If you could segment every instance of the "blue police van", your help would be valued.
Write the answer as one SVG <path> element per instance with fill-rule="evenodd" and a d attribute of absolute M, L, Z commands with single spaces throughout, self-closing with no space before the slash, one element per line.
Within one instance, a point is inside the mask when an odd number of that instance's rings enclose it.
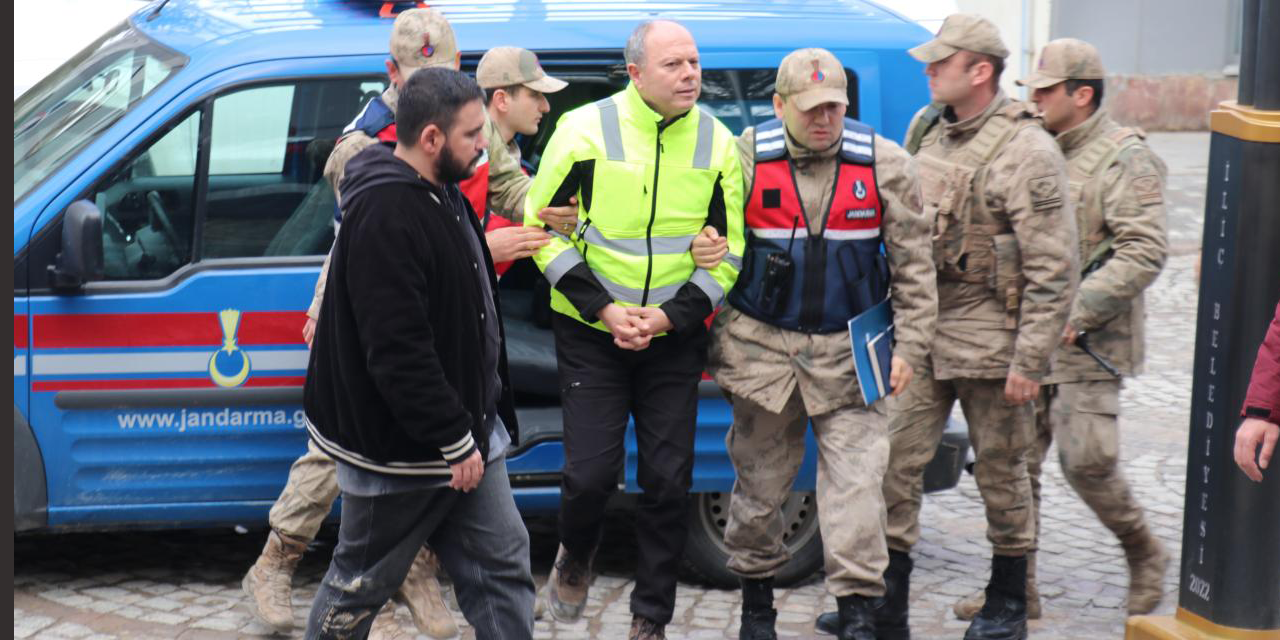
<path fill-rule="evenodd" d="M 320 266 L 333 240 L 333 195 L 320 176 L 336 138 L 365 102 L 385 89 L 391 18 L 414 3 L 289 1 L 264 2 L 175 0 L 150 4 L 105 34 L 14 102 L 14 513 L 17 532 L 262 525 L 306 439 L 300 401 L 308 356 L 300 331 Z M 519 45 L 536 51 L 548 72 L 571 82 L 567 90 L 551 95 L 552 110 L 538 134 L 519 141 L 532 170 L 560 112 L 615 92 L 627 82 L 621 48 L 635 23 L 658 16 L 682 20 L 698 40 L 704 67 L 702 105 L 736 131 L 773 117 L 771 101 L 776 64 L 798 46 L 823 46 L 838 55 L 849 75 L 849 114 L 900 140 L 912 113 L 929 98 L 920 68 L 904 51 L 930 37 L 925 30 L 874 4 L 857 0 L 745 4 L 721 0 L 687 4 L 520 2 L 436 2 L 455 28 L 467 72 L 491 46 Z M 521 428 L 507 461 L 516 499 L 525 514 L 552 513 L 558 508 L 562 447 L 554 353 L 545 298 L 538 295 L 540 274 L 528 259 L 506 274 L 500 284 Z M 702 382 L 688 565 L 711 583 L 732 584 L 721 539 L 734 475 L 723 445 L 730 409 L 713 382 Z M 813 443 L 785 512 L 792 559 L 780 582 L 810 576 L 822 563 L 813 490 L 816 455 Z M 954 486 L 968 446 L 962 432 L 948 435 L 926 477 L 929 490 Z M 620 507 L 636 493 L 634 436 L 629 433 L 626 472 L 618 479 Z"/>

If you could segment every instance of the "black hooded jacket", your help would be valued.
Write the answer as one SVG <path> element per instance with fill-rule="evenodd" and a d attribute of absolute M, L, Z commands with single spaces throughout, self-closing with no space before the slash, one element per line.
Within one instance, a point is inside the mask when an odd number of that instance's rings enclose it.
<path fill-rule="evenodd" d="M 393 155 L 393 146 L 378 143 L 350 159 L 341 188 L 344 220 L 333 249 L 325 296 L 320 311 L 304 389 L 304 404 L 311 438 L 329 455 L 364 469 L 397 475 L 450 476 L 449 465 L 461 462 L 478 449 L 487 460 L 490 432 L 484 402 L 486 380 L 491 382 L 493 371 L 483 371 L 485 342 L 482 323 L 476 321 L 485 307 L 477 282 L 465 227 L 452 218 L 461 213 L 479 238 L 492 291 L 498 291 L 493 265 L 475 214 L 455 184 L 440 187 L 419 176 L 411 166 Z M 498 360 L 502 391 L 496 409 L 515 441 L 516 426 L 503 339 Z"/>

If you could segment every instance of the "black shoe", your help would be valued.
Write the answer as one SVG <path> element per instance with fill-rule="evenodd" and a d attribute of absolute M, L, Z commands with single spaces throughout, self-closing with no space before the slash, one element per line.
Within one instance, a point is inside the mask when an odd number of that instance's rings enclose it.
<path fill-rule="evenodd" d="M 884 575 L 886 590 L 885 595 L 873 601 L 873 612 L 875 624 L 876 636 L 879 640 L 910 640 L 910 633 L 908 616 L 909 609 L 910 574 L 913 568 L 913 563 L 908 553 L 893 550 L 889 550 L 889 564 Z"/>
<path fill-rule="evenodd" d="M 880 640 L 909 640 L 910 634 L 908 619 L 910 574 L 913 567 L 913 563 L 908 553 L 893 550 L 889 550 L 889 563 L 884 576 L 886 591 L 884 596 L 873 601 L 873 612 L 876 636 Z M 836 635 L 839 629 L 839 617 L 837 611 L 822 613 L 816 620 L 815 629 L 820 634 Z"/>
<path fill-rule="evenodd" d="M 821 634 L 832 635 L 836 635 L 839 629 L 839 616 L 837 610 L 820 614 L 816 620 L 815 625 L 815 631 Z"/>
<path fill-rule="evenodd" d="M 773 606 L 773 578 L 751 579 L 744 578 L 740 579 L 743 599 L 739 640 L 777 640 L 775 626 L 777 613 Z"/>
<path fill-rule="evenodd" d="M 1027 563 L 1026 556 L 1014 557 L 993 555 L 991 580 L 986 588 L 986 600 L 983 607 L 974 618 L 964 636 L 964 640 L 1025 640 L 1027 636 L 1026 595 L 1025 591 Z"/>
<path fill-rule="evenodd" d="M 837 603 L 839 626 L 836 636 L 838 640 L 876 640 L 875 628 L 872 604 L 873 598 L 855 595 L 837 597 Z"/>

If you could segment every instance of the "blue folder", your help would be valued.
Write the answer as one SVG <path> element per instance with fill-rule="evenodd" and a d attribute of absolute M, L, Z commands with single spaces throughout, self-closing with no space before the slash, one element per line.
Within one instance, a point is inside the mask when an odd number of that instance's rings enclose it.
<path fill-rule="evenodd" d="M 848 324 L 855 369 L 860 390 L 867 406 L 870 406 L 893 391 L 890 382 L 893 335 L 893 317 L 890 301 L 887 299 L 849 320 Z"/>

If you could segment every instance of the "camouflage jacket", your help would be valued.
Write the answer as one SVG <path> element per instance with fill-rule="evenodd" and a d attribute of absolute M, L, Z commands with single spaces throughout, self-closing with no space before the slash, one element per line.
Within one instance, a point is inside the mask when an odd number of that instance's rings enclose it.
<path fill-rule="evenodd" d="M 488 206 L 498 215 L 518 223 L 523 222 L 523 199 L 532 181 L 521 169 L 519 148 L 514 143 L 507 145 L 502 143 L 497 127 L 486 115 L 485 133 L 491 143 L 488 150 L 489 164 Z M 333 189 L 340 204 L 341 198 L 338 186 L 345 174 L 345 167 L 351 158 L 378 141 L 358 129 L 344 134 L 338 141 L 326 163 L 323 174 Z M 306 314 L 313 319 L 317 319 L 325 288 L 329 264 L 327 256 L 316 284 L 313 299 Z M 392 84 L 381 95 L 383 102 L 394 112 L 398 102 L 398 92 Z"/>
<path fill-rule="evenodd" d="M 922 137 L 916 159 L 925 213 L 933 222 L 934 259 L 937 269 L 939 308 L 931 356 L 936 378 L 1005 378 L 1011 370 L 1038 381 L 1048 372 L 1051 356 L 1059 340 L 1079 278 L 1076 230 L 1070 200 L 1065 195 L 1068 185 L 1064 158 L 1053 139 L 1026 105 L 1009 100 L 1001 91 L 983 112 L 961 123 L 948 120 L 948 110 Z M 912 128 L 923 125 L 923 108 L 913 121 Z"/>
<path fill-rule="evenodd" d="M 727 305 L 716 318 L 712 332 L 708 369 L 721 387 L 779 414 L 798 384 L 807 414 L 820 415 L 845 406 L 863 406 L 863 400 L 857 386 L 848 332 L 809 334 L 781 329 L 750 317 Z M 924 363 L 936 313 L 936 290 L 928 240 L 929 222 L 922 214 L 917 180 L 910 156 L 897 145 L 877 135 L 875 141 L 876 172 L 884 214 L 882 232 L 892 273 L 891 290 L 897 343 L 894 352 L 918 369 Z M 837 147 L 818 153 L 797 146 L 787 135 L 786 146 L 795 168 L 794 175 L 803 206 L 808 211 L 826 211 L 833 190 Z M 744 180 L 744 192 L 749 191 L 754 173 L 754 129 L 748 129 L 737 139 Z M 812 216 L 809 233 L 821 233 L 822 217 Z"/>
<path fill-rule="evenodd" d="M 1162 189 L 1166 173 L 1165 164 L 1149 149 L 1139 131 L 1121 127 L 1101 110 L 1082 123 L 1056 137 L 1068 163 L 1071 197 L 1074 203 L 1079 235 L 1079 248 L 1082 270 L 1089 272 L 1080 283 L 1068 321 L 1073 330 L 1088 332 L 1089 347 L 1126 375 L 1140 374 L 1144 355 L 1144 319 L 1143 290 L 1157 278 L 1168 254 Z M 1111 375 L 1075 345 L 1059 347 L 1047 383 L 1111 379 Z"/>

